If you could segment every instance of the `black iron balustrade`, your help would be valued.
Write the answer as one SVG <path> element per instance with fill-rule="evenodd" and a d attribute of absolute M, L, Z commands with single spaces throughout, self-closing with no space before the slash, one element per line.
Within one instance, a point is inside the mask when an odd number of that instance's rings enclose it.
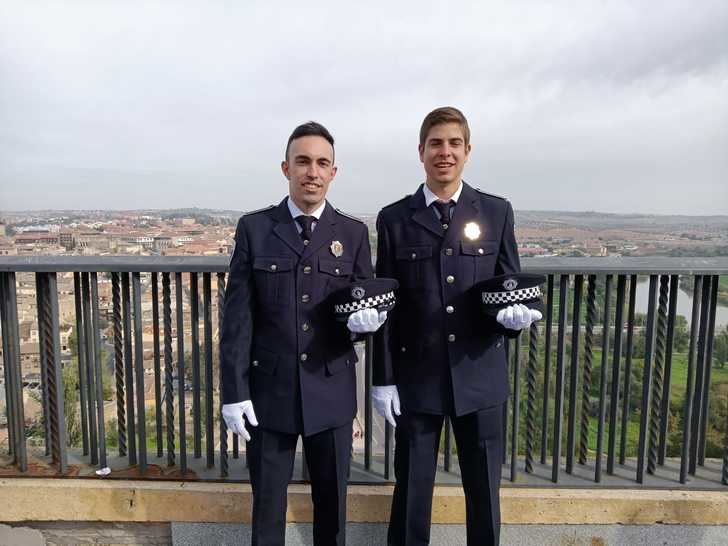
<path fill-rule="evenodd" d="M 5 442 L 0 435 L 0 462 L 6 475 L 32 475 L 31 461 L 55 467 L 57 475 L 68 475 L 70 467 L 91 469 L 112 467 L 111 477 L 246 480 L 247 472 L 238 438 L 230 435 L 219 415 L 218 324 L 222 321 L 228 260 L 224 257 L 1 257 L 0 262 L 0 323 L 2 342 Z M 728 484 L 728 423 L 709 426 L 711 403 L 728 407 L 727 392 L 714 390 L 713 360 L 720 278 L 728 274 L 728 259 L 616 258 L 566 259 L 523 259 L 524 270 L 546 274 L 546 317 L 507 345 L 513 393 L 504 410 L 506 447 L 503 454 L 505 484 L 545 486 L 680 487 L 720 488 Z M 358 426 L 351 480 L 362 484 L 392 481 L 393 437 L 391 426 L 372 411 L 370 396 L 373 363 L 370 339 L 360 349 Z M 18 308 L 18 287 L 33 286 L 41 380 L 33 382 L 23 375 Z M 59 275 L 73 284 L 76 361 L 60 354 Z M 674 346 L 678 299 L 692 297 L 685 377 L 677 376 Z M 458 483 L 457 455 L 449 422 L 445 421 L 438 484 Z M 34 451 L 27 441 L 33 420 L 26 407 L 30 390 L 40 400 L 43 449 Z M 101 276 L 111 284 L 106 315 L 101 312 L 99 286 Z M 73 410 L 80 439 L 71 446 L 66 408 Z M 151 367 L 144 367 L 145 326 L 151 327 Z M 64 391 L 64 366 L 77 382 L 77 391 Z M 637 284 L 648 281 L 646 302 L 638 302 Z M 306 480 L 305 457 L 297 459 L 297 477 Z M 113 387 L 114 400 L 106 400 L 104 376 Z M 715 455 L 715 433 L 722 435 L 721 454 Z M 639 303 L 647 307 L 644 321 L 636 311 Z M 713 452 L 707 453 L 709 431 L 713 436 Z M 145 321 L 144 309 L 151 304 L 151 320 Z M 679 292 L 681 286 L 690 288 L 692 296 Z M 636 351 L 638 338 L 645 346 Z M 111 325 L 102 329 L 102 318 Z"/>

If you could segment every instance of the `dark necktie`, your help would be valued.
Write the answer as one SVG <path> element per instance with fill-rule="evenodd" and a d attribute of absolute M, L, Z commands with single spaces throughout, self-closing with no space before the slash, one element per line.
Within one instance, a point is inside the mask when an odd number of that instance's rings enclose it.
<path fill-rule="evenodd" d="M 455 205 L 454 201 L 451 200 L 447 202 L 435 201 L 432 204 L 437 210 L 439 214 L 443 229 L 448 229 L 451 220 L 452 210 Z"/>
<path fill-rule="evenodd" d="M 300 235 L 303 240 L 305 245 L 307 245 L 311 239 L 312 235 L 312 229 L 315 218 L 314 216 L 306 215 L 300 215 L 296 217 L 297 224 L 301 227 L 301 231 Z"/>

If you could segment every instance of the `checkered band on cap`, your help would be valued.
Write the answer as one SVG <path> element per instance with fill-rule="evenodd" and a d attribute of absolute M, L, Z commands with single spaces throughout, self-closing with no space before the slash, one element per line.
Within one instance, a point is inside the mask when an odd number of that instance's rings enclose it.
<path fill-rule="evenodd" d="M 541 297 L 542 293 L 539 286 L 536 286 L 517 290 L 497 292 L 482 292 L 482 302 L 487 305 L 499 305 L 517 302 L 521 302 L 536 299 Z"/>
<path fill-rule="evenodd" d="M 395 300 L 394 290 L 386 293 L 356 301 L 348 302 L 344 304 L 335 305 L 334 308 L 335 313 L 340 314 L 346 314 L 369 308 L 375 308 L 381 305 L 387 305 L 393 303 Z"/>

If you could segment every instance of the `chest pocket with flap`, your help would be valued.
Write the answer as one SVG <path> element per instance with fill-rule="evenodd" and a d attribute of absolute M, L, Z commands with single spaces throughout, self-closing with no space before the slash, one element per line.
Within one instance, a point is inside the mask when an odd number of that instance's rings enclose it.
<path fill-rule="evenodd" d="M 291 296 L 293 281 L 293 276 L 291 273 L 293 266 L 293 259 L 289 257 L 255 257 L 253 263 L 253 268 L 256 294 L 259 301 L 271 304 L 287 304 Z"/>

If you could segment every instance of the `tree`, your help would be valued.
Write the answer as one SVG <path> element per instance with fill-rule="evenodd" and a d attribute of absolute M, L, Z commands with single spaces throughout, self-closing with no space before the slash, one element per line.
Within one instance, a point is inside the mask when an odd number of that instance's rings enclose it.
<path fill-rule="evenodd" d="M 728 325 L 726 325 L 724 330 L 715 335 L 713 351 L 713 365 L 723 369 L 728 361 Z"/>

